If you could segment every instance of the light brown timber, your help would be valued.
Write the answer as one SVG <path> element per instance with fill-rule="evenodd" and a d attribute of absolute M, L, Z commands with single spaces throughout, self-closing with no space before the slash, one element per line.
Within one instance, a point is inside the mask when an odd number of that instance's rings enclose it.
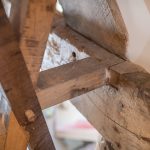
<path fill-rule="evenodd" d="M 37 88 L 36 90 L 39 101 L 42 108 L 46 108 L 50 106 L 58 104 L 64 101 L 80 95 L 99 87 L 103 84 L 105 76 L 105 67 L 107 67 L 107 62 L 103 61 L 104 62 L 98 62 L 100 61 L 90 58 L 85 58 L 85 59 L 74 62 L 61 66 L 54 68 L 41 72 L 37 83 Z"/>
<path fill-rule="evenodd" d="M 27 150 L 27 148 L 29 140 L 29 133 L 24 131 L 23 127 L 20 126 L 17 121 L 13 113 L 14 112 L 11 112 L 10 117 L 9 126 L 7 132 L 7 136 L 5 146 L 5 150 Z"/>
<path fill-rule="evenodd" d="M 38 77 L 42 61 L 48 38 L 49 33 L 50 33 L 53 16 L 53 15 L 55 11 L 55 6 L 56 0 L 12 0 L 12 6 L 10 16 L 10 21 L 12 25 L 14 30 L 17 34 L 20 41 L 20 47 L 24 57 L 28 69 L 30 73 L 33 84 L 35 85 Z"/>
<path fill-rule="evenodd" d="M 62 4 L 64 15 L 66 19 L 67 24 L 75 30 L 92 40 L 94 41 L 106 49 L 114 53 L 115 53 L 123 58 L 126 58 L 125 53 L 126 53 L 126 49 L 128 38 L 128 34 L 120 11 L 116 0 L 69 0 L 71 1 L 64 0 L 60 0 L 61 5 Z"/>
<path fill-rule="evenodd" d="M 19 44 L 17 38 L 12 30 L 8 20 L 5 13 L 1 1 L 0 3 L 0 56 L 0 69 L 2 70 L 0 73 L 0 81 L 2 84 L 4 90 L 10 102 L 11 106 L 12 109 L 18 122 L 23 128 L 25 131 L 29 133 L 30 137 L 29 142 L 32 149 L 44 150 L 43 149 L 47 150 L 51 149 L 55 149 L 44 118 L 33 87 L 30 79 L 29 74 L 27 69 L 21 52 L 19 48 Z M 34 123 L 29 123 L 26 117 L 25 116 L 25 111 L 27 110 L 30 109 L 36 114 L 37 118 Z"/>

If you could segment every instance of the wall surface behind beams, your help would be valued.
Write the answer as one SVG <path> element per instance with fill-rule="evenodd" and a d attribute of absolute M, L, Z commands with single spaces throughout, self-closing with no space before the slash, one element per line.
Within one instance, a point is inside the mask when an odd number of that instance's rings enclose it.
<path fill-rule="evenodd" d="M 149 72 L 150 72 L 150 2 L 147 2 L 150 0 L 117 0 L 117 2 L 119 6 L 121 12 L 129 35 L 129 39 L 128 43 L 126 56 L 132 61 L 139 65 L 143 67 Z"/>

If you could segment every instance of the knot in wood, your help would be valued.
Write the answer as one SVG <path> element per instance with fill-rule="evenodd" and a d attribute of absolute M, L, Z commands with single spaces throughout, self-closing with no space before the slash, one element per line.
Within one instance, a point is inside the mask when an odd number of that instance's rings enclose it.
<path fill-rule="evenodd" d="M 25 115 L 29 122 L 34 122 L 36 120 L 36 116 L 34 112 L 31 110 L 26 110 L 25 113 Z"/>

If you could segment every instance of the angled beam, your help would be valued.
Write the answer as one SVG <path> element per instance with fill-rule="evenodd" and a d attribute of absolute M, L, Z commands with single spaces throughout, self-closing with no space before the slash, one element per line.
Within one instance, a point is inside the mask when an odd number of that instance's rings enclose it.
<path fill-rule="evenodd" d="M 77 1 L 71 0 L 70 1 L 64 0 L 59 0 L 62 5 L 64 14 L 67 24 L 80 33 L 89 38 L 108 50 L 119 55 L 124 58 L 125 58 L 127 42 L 128 40 L 128 34 L 120 11 L 117 2 L 117 0 L 88 0 L 84 1 L 76 0 Z"/>
<path fill-rule="evenodd" d="M 41 72 L 37 84 L 37 88 L 36 90 L 39 101 L 42 108 L 46 108 L 60 103 L 64 101 L 80 95 L 99 87 L 103 83 L 105 75 L 105 70 L 106 64 L 104 63 L 98 63 L 100 62 L 91 58 L 85 58 L 87 59 L 80 60 L 76 62 L 71 63 Z"/>
<path fill-rule="evenodd" d="M 114 148 L 114 149 L 119 150 L 121 149 L 124 150 L 130 149 L 135 150 L 141 150 L 139 149 L 149 150 L 150 148 L 149 140 L 145 138 L 142 139 L 139 135 L 136 135 L 136 134 L 129 131 L 128 130 L 126 127 L 122 126 L 116 122 L 106 114 L 108 113 L 101 110 L 101 107 L 92 102 L 86 94 L 85 95 L 78 98 L 73 99 L 72 101 L 73 103 L 76 107 L 88 120 L 100 133 L 105 139 L 111 142 Z M 107 108 L 105 107 L 107 109 L 112 109 L 112 107 Z M 101 101 L 101 99 L 98 100 Z M 143 127 L 141 126 L 140 126 L 141 128 Z M 110 105 L 112 104 L 111 102 Z M 138 122 L 137 125 L 138 127 Z M 144 122 L 143 123 L 144 125 Z"/>
<path fill-rule="evenodd" d="M 127 68 L 124 63 L 121 64 L 110 67 L 109 74 L 109 81 L 112 83 L 103 86 L 97 89 L 77 98 L 72 99 L 73 103 L 77 108 L 92 124 L 107 140 L 112 142 L 114 149 L 120 149 L 124 150 L 129 149 L 133 149 L 137 150 L 139 149 L 150 150 L 150 125 L 149 127 L 150 121 L 149 113 L 150 111 L 150 103 L 149 105 L 150 97 L 150 75 L 138 67 L 132 66 L 129 69 L 129 64 L 126 62 Z M 115 80 L 115 71 L 120 72 L 119 77 Z M 112 81 L 117 81 L 113 83 Z"/>
<path fill-rule="evenodd" d="M 35 84 L 37 80 L 43 57 L 44 52 L 46 47 L 46 43 L 50 32 L 53 15 L 55 10 L 55 6 L 56 0 L 12 0 L 12 4 L 10 20 L 14 30 L 17 34 L 19 39 L 20 39 L 20 47 L 24 57 L 28 69 L 30 73 L 33 84 L 35 85 Z"/>
<path fill-rule="evenodd" d="M 116 61 L 116 63 L 124 62 L 125 61 L 107 51 L 108 50 L 96 44 L 90 40 L 86 38 L 79 33 L 73 30 L 68 26 L 66 24 L 64 18 L 61 14 L 57 14 L 54 18 L 53 24 L 52 27 L 52 32 L 54 33 L 63 39 L 67 39 L 67 41 L 73 45 L 80 51 L 85 52 L 92 57 L 93 57 L 101 61 L 105 60 L 109 62 L 110 64 Z"/>
<path fill-rule="evenodd" d="M 18 122 L 25 132 L 28 133 L 30 137 L 29 142 L 32 149 L 36 149 L 40 150 L 45 149 L 55 149 L 51 138 L 45 121 L 33 87 L 26 67 L 22 54 L 19 48 L 19 44 L 18 41 L 11 28 L 8 20 L 5 13 L 1 1 L 0 4 L 0 69 L 2 70 L 0 73 L 0 80 L 2 84 L 4 90 L 11 104 L 12 109 Z"/>
<path fill-rule="evenodd" d="M 113 66 L 112 63 L 113 58 L 112 56 L 111 63 L 107 60 L 99 61 L 96 59 L 90 57 L 84 59 L 61 66 L 43 71 L 40 73 L 38 81 L 36 87 L 36 93 L 38 97 L 40 105 L 41 105 L 42 109 L 44 109 L 70 99 L 74 97 L 76 97 L 86 93 L 106 84 L 106 80 L 107 76 L 112 76 L 113 80 L 110 80 L 112 87 L 115 79 L 115 74 L 109 74 L 108 72 L 106 76 L 106 68 L 110 68 L 110 65 L 112 69 L 120 75 L 120 74 L 124 74 L 129 72 L 131 73 L 139 71 L 143 71 L 143 69 L 138 66 L 127 61 L 120 63 L 117 66 L 115 60 Z"/>
<path fill-rule="evenodd" d="M 53 29 L 52 31 L 59 36 L 64 39 L 68 39 L 71 44 L 75 45 L 78 49 L 80 51 L 84 51 L 92 55 L 90 56 L 96 57 L 97 60 L 93 60 L 92 58 L 88 58 L 84 60 L 79 61 L 69 64 L 64 65 L 57 68 L 51 69 L 41 72 L 37 84 L 36 92 L 40 103 L 43 109 L 53 105 L 55 105 L 66 100 L 82 94 L 94 89 L 98 87 L 102 84 L 104 77 L 105 67 L 123 62 L 125 60 L 123 60 L 112 54 L 106 51 L 106 50 L 80 35 L 72 30 L 66 26 L 64 22 L 64 18 L 60 15 L 56 15 L 52 28 Z M 60 76 L 56 79 L 56 74 Z M 92 79 L 87 82 L 87 78 Z M 91 80 L 95 80 L 94 82 Z M 78 78 L 78 80 L 75 79 Z M 71 73 L 74 72 L 76 73 Z"/>
<path fill-rule="evenodd" d="M 83 51 L 89 54 L 91 57 L 84 60 L 82 60 L 61 66 L 56 68 L 50 69 L 46 71 L 41 72 L 39 78 L 37 85 L 36 91 L 40 104 L 43 109 L 48 107 L 51 106 L 80 95 L 99 87 L 100 86 L 104 83 L 105 77 L 105 68 L 109 68 L 110 66 L 114 66 L 118 63 L 116 70 L 119 74 L 121 74 L 129 72 L 135 72 L 143 69 L 128 61 L 125 61 L 112 54 L 108 52 L 103 48 L 97 45 L 91 41 L 87 39 L 78 33 L 74 31 L 65 25 L 63 17 L 59 15 L 58 15 L 54 18 L 53 31 L 53 32 L 63 39 L 68 39 L 68 41 L 76 47 L 77 47 L 79 51 Z M 93 57 L 97 59 L 95 61 Z M 56 75 L 60 76 L 56 78 Z M 78 80 L 75 79 L 77 78 Z M 94 78 L 94 83 L 93 81 Z"/>

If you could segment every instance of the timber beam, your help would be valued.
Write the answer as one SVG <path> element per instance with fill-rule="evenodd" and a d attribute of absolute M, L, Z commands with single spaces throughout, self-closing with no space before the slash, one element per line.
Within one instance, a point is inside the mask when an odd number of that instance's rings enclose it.
<path fill-rule="evenodd" d="M 150 74 L 142 72 L 138 71 L 140 72 L 126 73 L 119 77 L 117 83 L 115 87 L 110 85 L 105 85 L 95 90 L 81 96 L 77 98 L 71 100 L 76 107 L 91 123 L 105 138 L 107 140 L 111 142 L 115 150 L 121 150 L 119 149 L 125 150 L 129 149 L 136 150 L 150 150 L 150 115 L 149 117 L 150 111 Z M 115 67 L 120 70 L 116 65 Z"/>
<path fill-rule="evenodd" d="M 9 22 L 4 11 L 2 3 L 0 1 L 0 57 L 0 69 L 3 71 L 0 71 L 0 80 L 2 84 L 2 86 L 10 102 L 11 106 L 12 109 L 19 124 L 24 131 L 25 137 L 26 135 L 27 139 L 29 134 L 29 143 L 32 149 L 45 150 L 51 149 L 55 149 L 47 126 L 44 118 L 33 87 L 22 54 L 19 48 L 19 44 L 17 39 L 12 30 Z"/>
<path fill-rule="evenodd" d="M 98 62 L 100 61 L 90 58 L 85 58 L 85 59 L 74 62 L 61 66 L 54 68 L 41 72 L 38 79 L 36 92 L 39 99 L 40 104 L 43 109 L 60 103 L 64 101 L 80 95 L 90 91 L 101 86 L 103 84 L 105 76 L 105 67 L 107 67 L 107 63 L 103 62 Z"/>
<path fill-rule="evenodd" d="M 69 27 L 65 25 L 64 18 L 60 15 L 56 15 L 52 28 L 54 29 L 51 31 L 60 37 L 65 40 L 66 39 L 80 51 L 84 51 L 92 57 L 77 61 L 44 71 L 41 72 L 36 86 L 36 91 L 40 104 L 43 109 L 60 103 L 64 101 L 83 94 L 95 89 L 105 84 L 105 80 L 109 73 L 105 74 L 106 69 L 112 66 L 112 70 L 114 70 L 120 74 L 131 72 L 143 71 L 143 69 L 136 65 L 128 61 L 126 61 L 107 51 L 103 48 L 74 31 Z"/>
<path fill-rule="evenodd" d="M 44 54 L 49 34 L 51 30 L 51 26 L 55 10 L 55 6 L 56 0 L 12 0 L 12 4 L 11 9 L 10 18 L 9 18 L 14 31 L 16 32 L 20 42 L 20 48 L 22 52 L 28 69 L 30 73 L 31 78 L 34 85 L 36 84 Z"/>

